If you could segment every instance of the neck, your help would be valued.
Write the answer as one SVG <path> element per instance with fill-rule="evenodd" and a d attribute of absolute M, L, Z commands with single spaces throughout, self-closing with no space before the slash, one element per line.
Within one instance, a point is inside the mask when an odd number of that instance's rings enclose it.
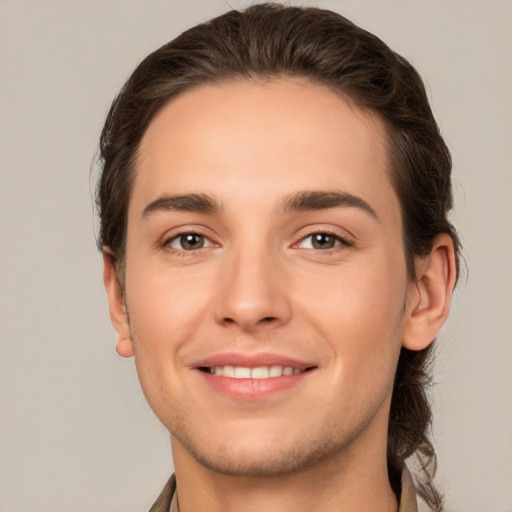
<path fill-rule="evenodd" d="M 172 438 L 173 453 L 176 473 L 180 512 L 294 512 L 314 510 L 318 512 L 331 512 L 335 510 L 342 512 L 395 512 L 399 509 L 397 499 L 389 483 L 385 453 L 376 454 L 363 445 L 363 454 L 357 446 L 352 446 L 303 470 L 285 475 L 262 477 L 252 477 L 225 475 L 211 471 L 193 459 L 180 442 Z"/>

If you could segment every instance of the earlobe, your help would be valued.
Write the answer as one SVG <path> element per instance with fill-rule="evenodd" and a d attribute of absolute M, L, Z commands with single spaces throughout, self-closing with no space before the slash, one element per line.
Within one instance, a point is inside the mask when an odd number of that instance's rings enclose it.
<path fill-rule="evenodd" d="M 402 341 L 404 347 L 415 351 L 424 349 L 432 342 L 446 321 L 450 309 L 452 293 L 455 285 L 456 277 L 456 268 L 453 242 L 448 234 L 441 233 L 434 240 L 431 252 L 427 257 L 419 259 L 416 263 L 416 282 L 411 283 L 407 307 L 407 314 Z"/>
<path fill-rule="evenodd" d="M 116 350 L 118 354 L 122 357 L 127 358 L 133 357 L 134 353 L 131 338 L 122 338 L 118 337 L 118 340 L 116 346 Z"/>
<path fill-rule="evenodd" d="M 110 248 L 104 247 L 102 251 L 104 266 L 103 278 L 109 304 L 111 322 L 117 333 L 118 338 L 116 348 L 117 353 L 121 356 L 127 358 L 132 357 L 134 353 L 133 348 L 125 304 L 123 291 L 116 272 L 116 264 L 115 259 Z"/>

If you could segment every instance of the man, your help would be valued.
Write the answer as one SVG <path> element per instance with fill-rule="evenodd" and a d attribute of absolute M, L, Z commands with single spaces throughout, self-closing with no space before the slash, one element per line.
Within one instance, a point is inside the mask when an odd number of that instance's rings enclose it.
<path fill-rule="evenodd" d="M 98 192 L 105 283 L 120 356 L 134 356 L 141 385 L 149 404 L 170 433 L 175 473 L 151 510 L 188 512 L 237 510 L 417 511 L 416 491 L 404 460 L 415 454 L 423 471 L 416 484 L 419 497 L 434 510 L 442 510 L 442 500 L 432 483 L 436 457 L 427 435 L 431 414 L 426 394 L 428 358 L 434 339 L 447 318 L 456 277 L 459 243 L 446 214 L 451 209 L 450 157 L 431 112 L 420 77 L 410 65 L 376 38 L 337 14 L 323 10 L 260 4 L 241 12 L 233 11 L 188 31 L 147 57 L 132 75 L 111 108 L 101 137 L 102 172 Z"/>

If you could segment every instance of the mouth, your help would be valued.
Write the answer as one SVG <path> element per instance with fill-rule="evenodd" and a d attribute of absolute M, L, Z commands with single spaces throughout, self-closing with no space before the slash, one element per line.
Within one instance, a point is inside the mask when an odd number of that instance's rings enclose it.
<path fill-rule="evenodd" d="M 202 372 L 220 377 L 224 377 L 238 379 L 249 379 L 258 380 L 283 377 L 297 375 L 313 370 L 315 366 L 307 367 L 297 367 L 277 365 L 251 367 L 243 366 L 223 365 L 225 366 L 214 366 L 208 367 L 204 366 L 197 368 Z"/>
<path fill-rule="evenodd" d="M 264 399 L 274 396 L 285 396 L 280 393 L 302 386 L 305 381 L 309 381 L 319 368 L 313 361 L 306 361 L 283 355 L 266 353 L 253 354 L 233 353 L 219 353 L 198 361 L 191 365 L 195 375 L 202 377 L 201 381 L 207 385 L 209 389 L 231 399 L 249 401 Z"/>

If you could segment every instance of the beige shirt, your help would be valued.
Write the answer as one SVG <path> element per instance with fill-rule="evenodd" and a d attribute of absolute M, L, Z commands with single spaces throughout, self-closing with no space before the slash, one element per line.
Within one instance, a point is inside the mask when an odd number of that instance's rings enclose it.
<path fill-rule="evenodd" d="M 422 499 L 418 502 L 414 485 L 410 472 L 405 466 L 401 476 L 402 492 L 401 490 L 399 512 L 427 512 L 429 509 Z M 178 507 L 175 476 L 172 475 L 158 498 L 151 508 L 149 512 L 179 512 Z"/>

